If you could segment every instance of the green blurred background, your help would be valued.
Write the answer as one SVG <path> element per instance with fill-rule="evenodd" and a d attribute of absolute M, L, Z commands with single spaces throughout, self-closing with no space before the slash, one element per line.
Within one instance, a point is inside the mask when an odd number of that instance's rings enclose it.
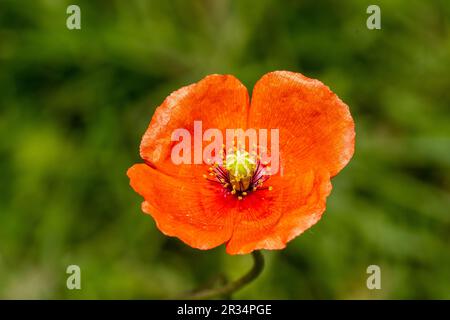
<path fill-rule="evenodd" d="M 196 250 L 161 234 L 150 217 L 140 213 L 141 198 L 128 186 L 127 168 L 140 160 L 138 153 L 140 139 L 155 109 L 168 94 L 211 73 L 234 74 L 250 89 L 263 74 L 275 70 L 291 70 L 319 79 L 332 88 L 350 107 L 356 123 L 357 139 L 355 157 L 342 173 L 333 180 L 334 190 L 329 198 L 326 213 L 318 224 L 290 243 L 285 251 L 266 252 L 267 266 L 261 278 L 236 294 L 235 298 L 355 299 L 450 298 L 450 1 L 277 1 L 273 0 L 235 1 L 220 0 L 188 1 L 34 1 L 0 0 L 0 298 L 107 298 L 165 298 L 196 287 L 223 272 L 231 279 L 242 275 L 252 265 L 250 256 L 227 256 L 223 246 L 209 251 Z M 81 6 L 82 30 L 66 29 L 66 8 L 70 3 Z M 70 291 L 66 287 L 66 267 L 71 264 L 80 265 L 82 289 Z M 380 265 L 382 274 L 382 290 L 368 290 L 366 268 L 372 264 Z M 381 6 L 382 30 L 368 30 L 366 9 L 371 3 Z"/>

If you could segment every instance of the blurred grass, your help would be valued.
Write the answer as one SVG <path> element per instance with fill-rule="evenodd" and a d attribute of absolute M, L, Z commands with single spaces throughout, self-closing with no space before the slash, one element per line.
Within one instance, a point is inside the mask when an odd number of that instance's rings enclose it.
<path fill-rule="evenodd" d="M 326 213 L 319 223 L 279 252 L 267 252 L 267 268 L 260 279 L 237 294 L 236 298 L 392 298 L 450 298 L 450 31 L 450 3 L 446 1 L 378 1 L 382 14 L 382 30 L 369 31 L 366 27 L 366 9 L 370 1 L 229 1 L 76 1 L 82 12 L 82 31 L 69 31 L 65 26 L 67 1 L 27 1 L 0 0 L 0 233 L 0 298 L 163 298 L 197 286 L 221 271 L 235 278 L 250 268 L 250 257 L 226 256 L 223 246 L 207 252 L 195 250 L 160 234 L 151 218 L 140 213 L 140 197 L 129 188 L 125 172 L 130 165 L 139 161 L 138 145 L 155 107 L 172 91 L 212 73 L 227 73 L 236 75 L 250 90 L 261 75 L 274 70 L 293 70 L 323 81 L 350 105 L 357 127 L 357 143 L 355 156 L 347 168 L 333 180 L 334 190 L 329 199 Z M 82 291 L 70 291 L 65 288 L 66 266 L 77 263 L 82 269 Z M 369 291 L 366 287 L 366 267 L 372 263 L 382 268 L 382 290 Z"/>

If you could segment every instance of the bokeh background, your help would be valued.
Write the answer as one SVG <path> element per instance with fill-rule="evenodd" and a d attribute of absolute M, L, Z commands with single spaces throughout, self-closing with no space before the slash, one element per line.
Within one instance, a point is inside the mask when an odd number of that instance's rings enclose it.
<path fill-rule="evenodd" d="M 334 190 L 328 200 L 327 211 L 319 223 L 289 244 L 286 250 L 266 253 L 267 267 L 260 278 L 236 294 L 234 298 L 313 299 L 359 299 L 450 299 L 450 1 L 293 1 L 260 0 L 128 1 L 70 1 L 0 0 L 0 298 L 76 299 L 85 298 L 166 298 L 196 287 L 222 273 L 233 279 L 245 273 L 251 266 L 250 256 L 227 256 L 223 246 L 209 251 L 198 251 L 161 234 L 150 217 L 140 213 L 141 198 L 128 186 L 127 168 L 139 160 L 138 149 L 141 138 L 155 109 L 170 92 L 212 73 L 234 74 L 250 89 L 263 74 L 275 70 L 291 70 L 319 79 L 332 88 L 350 107 L 356 123 L 357 139 L 355 156 L 342 173 L 333 179 Z M 366 267 L 372 264 L 380 265 L 382 274 L 382 289 L 370 291 L 366 286 Z M 66 8 L 70 3 L 81 6 L 82 30 L 66 29 Z M 82 289 L 71 291 L 66 288 L 66 266 L 76 264 L 81 267 Z M 366 9 L 371 3 L 381 6 L 382 30 L 368 30 Z"/>

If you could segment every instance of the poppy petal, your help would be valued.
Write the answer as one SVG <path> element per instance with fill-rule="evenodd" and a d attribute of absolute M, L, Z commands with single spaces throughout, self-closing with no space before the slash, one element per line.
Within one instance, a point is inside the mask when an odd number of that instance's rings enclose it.
<path fill-rule="evenodd" d="M 276 71 L 263 76 L 254 87 L 249 115 L 249 127 L 262 128 L 279 128 L 281 166 L 284 171 L 291 170 L 325 169 L 329 171 L 331 177 L 335 175 L 348 163 L 354 152 L 354 140 L 355 136 L 354 123 L 347 105 L 343 102 L 326 86 L 318 80 L 307 78 L 301 74 L 285 71 Z"/>
<path fill-rule="evenodd" d="M 247 205 L 249 209 L 241 211 L 239 217 L 235 223 L 233 235 L 227 245 L 227 253 L 232 254 L 245 254 L 257 249 L 281 249 L 285 247 L 286 243 L 306 230 L 318 221 L 325 209 L 326 198 L 331 190 L 329 175 L 326 171 L 318 173 L 311 170 L 300 176 L 293 175 L 271 178 L 272 191 L 260 190 L 242 200 L 243 206 Z"/>
<path fill-rule="evenodd" d="M 141 157 L 151 165 L 167 173 L 179 176 L 191 176 L 198 173 L 192 171 L 192 166 L 183 164 L 175 165 L 171 160 L 172 147 L 179 142 L 170 140 L 175 129 L 187 129 L 191 136 L 191 149 L 195 151 L 194 146 L 194 121 L 202 121 L 202 130 L 213 129 L 220 129 L 223 133 L 225 129 L 245 127 L 249 106 L 249 98 L 247 89 L 238 79 L 230 75 L 209 75 L 197 83 L 184 87 L 172 93 L 156 110 L 148 128 L 143 136 L 140 148 Z M 203 147 L 210 142 L 202 142 Z M 195 158 L 191 157 L 193 163 Z"/>
<path fill-rule="evenodd" d="M 129 169 L 127 173 L 130 179 L 130 184 L 135 191 L 145 198 L 142 207 L 143 211 L 149 214 L 155 219 L 157 226 L 165 235 L 177 237 L 192 247 L 203 249 L 210 249 L 228 241 L 232 234 L 233 218 L 230 212 L 234 211 L 235 201 L 223 201 L 220 190 L 214 185 L 206 183 L 204 179 L 182 179 L 169 176 L 145 164 L 136 164 Z"/>

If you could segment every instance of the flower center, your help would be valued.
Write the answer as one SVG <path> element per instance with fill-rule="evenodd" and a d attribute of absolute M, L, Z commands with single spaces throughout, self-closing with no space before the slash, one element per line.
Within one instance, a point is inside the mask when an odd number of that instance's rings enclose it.
<path fill-rule="evenodd" d="M 240 191 L 244 191 L 248 189 L 250 183 L 256 167 L 256 159 L 250 156 L 250 154 L 246 151 L 237 150 L 235 153 L 228 154 L 226 157 L 225 167 L 228 171 L 231 183 L 234 189 Z"/>
<path fill-rule="evenodd" d="M 221 152 L 222 161 L 219 163 L 215 161 L 209 169 L 209 175 L 203 175 L 208 180 L 214 182 L 219 183 L 232 194 L 236 195 L 239 200 L 258 189 L 265 189 L 272 190 L 271 186 L 267 187 L 263 187 L 263 183 L 270 178 L 270 168 L 262 163 L 256 153 L 251 154 L 244 150 L 235 148 L 230 150 L 225 156 L 224 151 Z"/>

